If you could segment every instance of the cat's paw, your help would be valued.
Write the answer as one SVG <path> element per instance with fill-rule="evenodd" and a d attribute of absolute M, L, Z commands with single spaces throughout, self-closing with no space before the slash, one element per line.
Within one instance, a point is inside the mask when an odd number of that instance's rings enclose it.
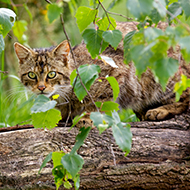
<path fill-rule="evenodd" d="M 148 110 L 145 116 L 145 120 L 153 121 L 157 121 L 167 119 L 169 115 L 169 113 L 166 109 L 162 108 L 158 108 L 154 109 Z"/>
<path fill-rule="evenodd" d="M 93 123 L 91 119 L 90 118 L 86 118 L 84 117 L 83 119 L 82 117 L 76 125 L 77 128 L 88 127 L 93 127 Z"/>

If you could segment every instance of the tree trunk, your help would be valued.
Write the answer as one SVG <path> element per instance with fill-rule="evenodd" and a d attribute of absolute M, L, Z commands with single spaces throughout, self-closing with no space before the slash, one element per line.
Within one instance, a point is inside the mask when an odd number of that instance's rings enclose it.
<path fill-rule="evenodd" d="M 189 131 L 190 117 L 187 113 L 170 120 L 161 122 L 139 122 L 131 123 L 131 128 L 133 136 L 132 150 L 126 158 L 123 152 L 119 149 L 114 140 L 111 129 L 100 135 L 96 129 L 92 129 L 84 144 L 78 152 L 84 159 L 85 163 L 80 173 L 81 178 L 80 185 L 80 189 L 170 189 L 190 189 L 190 129 Z M 75 138 L 78 133 L 78 129 L 74 128 L 69 132 L 67 127 L 58 127 L 50 131 L 32 128 L 26 129 L 2 132 L 2 128 L 0 135 L 0 189 L 55 189 L 53 177 L 51 173 L 52 167 L 52 162 L 48 163 L 46 167 L 42 169 L 41 174 L 37 177 L 38 170 L 47 154 L 52 151 L 58 151 L 63 149 L 70 150 L 73 146 L 75 142 Z M 60 189 L 64 189 L 61 185 Z"/>

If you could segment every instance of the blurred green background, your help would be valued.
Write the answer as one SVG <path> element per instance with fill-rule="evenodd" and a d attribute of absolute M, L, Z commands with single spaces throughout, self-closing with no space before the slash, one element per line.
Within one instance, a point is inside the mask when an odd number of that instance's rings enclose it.
<path fill-rule="evenodd" d="M 32 48 L 43 47 L 47 47 L 58 44 L 66 38 L 59 18 L 51 23 L 49 23 L 47 16 L 47 9 L 48 3 L 44 0 L 39 1 L 37 0 L 0 0 L 0 8 L 8 8 L 12 10 L 16 13 L 17 17 L 17 21 L 19 21 L 23 24 L 19 27 L 15 25 L 13 28 L 5 38 L 5 50 L 0 59 L 0 70 L 7 71 L 9 74 L 0 74 L 0 127 L 9 126 L 13 126 L 17 124 L 21 124 L 30 123 L 30 108 L 32 104 L 30 97 L 31 97 L 31 93 L 26 90 L 20 82 L 17 74 L 18 70 L 18 62 L 14 50 L 13 46 L 14 42 L 19 42 Z M 63 7 L 63 16 L 66 30 L 71 40 L 72 47 L 80 43 L 82 38 L 76 23 L 76 19 L 74 16 L 76 11 L 79 6 L 86 6 L 90 7 L 89 0 L 78 0 L 52 1 L 50 2 L 60 4 L 61 7 Z M 103 4 L 109 11 L 118 13 L 129 17 L 130 15 L 126 7 L 126 0 L 104 0 Z M 127 21 L 127 19 L 119 16 L 114 15 L 110 15 L 118 21 Z M 131 117 L 131 113 L 121 112 L 125 114 L 124 121 L 127 117 Z M 99 10 L 99 16 L 105 16 L 103 10 Z M 17 37 L 15 36 L 16 32 L 18 33 Z M 130 121 L 134 120 L 133 117 Z M 93 25 L 88 27 L 94 27 Z"/>

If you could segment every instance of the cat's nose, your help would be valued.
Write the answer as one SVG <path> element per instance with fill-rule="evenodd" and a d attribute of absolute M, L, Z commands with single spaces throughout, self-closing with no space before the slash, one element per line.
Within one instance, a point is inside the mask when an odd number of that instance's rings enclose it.
<path fill-rule="evenodd" d="M 39 85 L 38 88 L 40 91 L 44 91 L 46 87 L 44 86 L 46 85 Z"/>

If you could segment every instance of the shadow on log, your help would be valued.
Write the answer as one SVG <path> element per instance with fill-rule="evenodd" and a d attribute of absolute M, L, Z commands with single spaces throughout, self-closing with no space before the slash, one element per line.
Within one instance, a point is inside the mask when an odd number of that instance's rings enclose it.
<path fill-rule="evenodd" d="M 184 114 L 167 121 L 159 122 L 139 122 L 131 123 L 131 128 L 133 135 L 133 140 L 132 149 L 128 156 L 124 158 L 124 154 L 116 145 L 112 135 L 111 129 L 99 136 L 97 129 L 92 129 L 83 146 L 79 149 L 79 154 L 84 157 L 85 163 L 80 173 L 81 177 L 80 189 L 170 189 L 190 189 L 190 114 Z M 31 128 L 33 126 L 24 126 L 29 129 L 18 129 L 22 127 L 17 126 L 15 131 L 5 131 L 1 130 L 0 137 L 0 189 L 55 189 L 53 177 L 51 173 L 52 167 L 52 163 L 48 163 L 46 167 L 42 169 L 42 173 L 37 177 L 38 170 L 47 154 L 52 151 L 58 151 L 63 149 L 70 150 L 73 146 L 75 142 L 75 138 L 78 133 L 78 128 L 73 128 L 70 133 L 68 130 L 70 128 L 58 127 L 50 131 Z M 64 189 L 61 185 L 60 189 Z"/>

